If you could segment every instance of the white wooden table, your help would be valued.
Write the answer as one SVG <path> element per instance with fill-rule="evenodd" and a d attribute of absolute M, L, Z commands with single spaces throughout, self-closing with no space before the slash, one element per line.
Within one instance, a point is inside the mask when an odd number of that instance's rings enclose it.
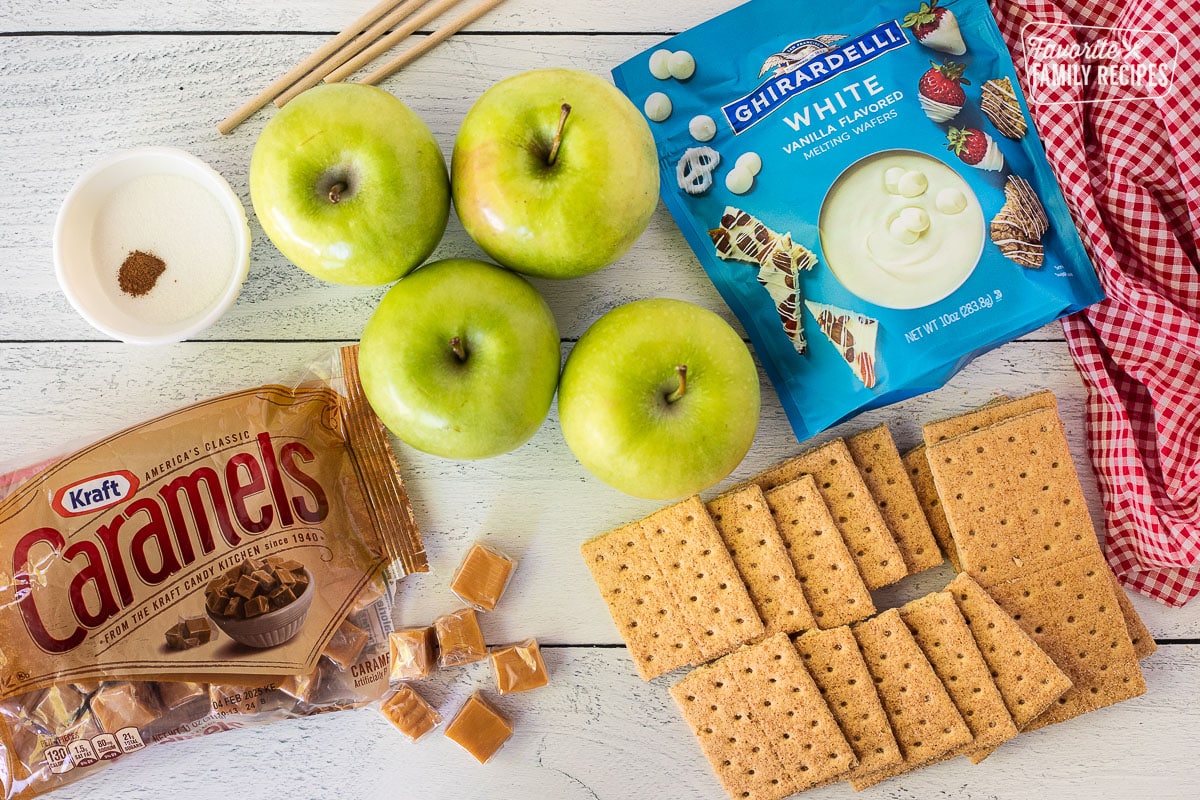
<path fill-rule="evenodd" d="M 218 137 L 213 124 L 365 9 L 369 0 L 133 0 L 87 3 L 64 0 L 4 0 L 0 8 L 0 274 L 0 462 L 13 467 L 65 442 L 81 442 L 169 408 L 274 378 L 356 337 L 384 290 L 324 285 L 287 263 L 254 223 L 251 275 L 235 308 L 198 341 L 145 349 L 106 341 L 74 314 L 54 283 L 49 240 L 58 205 L 79 173 L 112 150 L 144 145 L 180 146 L 214 165 L 248 204 L 247 169 L 253 142 L 272 109 L 255 116 L 229 137 Z M 657 507 L 619 494 L 589 476 L 566 449 L 554 412 L 535 438 L 512 454 L 480 463 L 449 463 L 397 446 L 431 559 L 432 573 L 408 579 L 401 598 L 400 621 L 416 625 L 456 606 L 447 579 L 470 541 L 484 536 L 521 560 L 503 607 L 483 621 L 490 643 L 537 636 L 554 679 L 547 689 L 501 699 L 516 720 L 516 735 L 492 762 L 482 767 L 439 734 L 410 746 L 371 708 L 266 726 L 153 749 L 55 795 L 62 798 L 400 798 L 719 798 L 724 796 L 667 693 L 669 678 L 640 682 L 577 552 L 581 540 Z M 1173 611 L 1137 596 L 1133 599 L 1161 647 L 1144 665 L 1149 692 L 1136 700 L 1015 740 L 977 768 L 960 758 L 874 787 L 865 798 L 1195 798 L 1200 787 L 1200 605 Z M 429 123 L 448 156 L 464 111 L 488 85 L 526 68 L 567 66 L 601 73 L 673 33 L 728 9 L 735 0 L 513 0 L 385 83 Z M 940 391 L 854 420 L 834 434 L 888 421 L 902 448 L 918 441 L 920 421 L 976 405 L 996 395 L 1048 387 L 1056 391 L 1095 519 L 1100 520 L 1095 485 L 1086 457 L 1081 414 L 1083 390 L 1056 324 L 983 357 Z M 663 295 L 695 301 L 733 320 L 661 206 L 644 237 L 619 264 L 592 276 L 565 283 L 538 282 L 560 321 L 564 354 L 592 321 L 617 303 Z M 755 445 L 733 479 L 746 477 L 798 450 L 776 398 L 764 381 L 762 420 Z M 476 687 L 492 683 L 483 663 L 444 674 L 426 685 L 427 693 L 448 715 Z M 938 570 L 880 595 L 883 606 L 942 587 L 950 573 Z M 454 219 L 436 257 L 480 255 Z M 842 784 L 812 793 L 812 798 L 852 796 Z"/>

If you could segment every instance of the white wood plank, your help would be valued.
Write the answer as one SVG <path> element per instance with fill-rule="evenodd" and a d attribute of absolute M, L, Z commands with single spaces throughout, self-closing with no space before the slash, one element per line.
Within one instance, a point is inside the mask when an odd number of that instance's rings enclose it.
<path fill-rule="evenodd" d="M 81 2 L 77 0 L 50 0 L 41 2 L 0 7 L 0 32 L 111 31 L 308 31 L 324 33 L 340 30 L 373 5 L 376 0 L 293 0 L 283 3 L 260 0 L 233 3 L 222 0 L 167 0 L 157 3 L 117 2 Z M 571 0 L 548 3 L 541 0 L 509 0 L 466 30 L 535 32 L 554 31 L 605 32 L 635 30 L 659 32 L 674 32 L 688 28 L 739 4 L 734 0 L 669 0 L 651 5 L 628 0 L 598 2 Z M 314 50 L 319 39 L 314 37 L 308 48 Z"/>
<path fill-rule="evenodd" d="M 0 173 L 9 176 L 6 191 L 0 193 L 0 219 L 6 220 L 0 247 L 0 340 L 104 339 L 77 316 L 60 293 L 53 274 L 51 239 L 57 208 L 79 175 L 108 152 L 148 145 L 179 146 L 211 164 L 228 179 L 249 210 L 253 237 L 251 274 L 236 305 L 203 339 L 356 339 L 384 290 L 341 287 L 321 282 L 289 264 L 263 234 L 250 208 L 247 174 L 253 143 L 271 110 L 260 113 L 228 137 L 220 137 L 212 126 L 268 76 L 285 69 L 303 38 L 292 36 L 193 37 L 118 36 L 0 38 L 0 166 Z M 457 127 L 472 101 L 494 82 L 524 69 L 564 65 L 600 73 L 654 43 L 654 37 L 515 36 L 450 41 L 384 84 L 425 118 L 449 157 Z M 572 281 L 535 281 L 554 309 L 563 337 L 576 338 L 609 307 L 641 297 L 674 297 L 696 302 L 734 321 L 661 203 L 646 233 L 620 262 L 604 271 Z M 435 257 L 481 256 L 454 217 Z M 1031 338 L 1063 338 L 1056 323 L 1038 330 Z M 26 323 L 38 318 L 36 330 Z"/>
<path fill-rule="evenodd" d="M 249 207 L 246 174 L 253 141 L 273 110 L 261 112 L 229 137 L 218 137 L 213 124 L 375 0 L 178 0 L 107 2 L 45 1 L 0 3 L 0 174 L 7 176 L 0 209 L 0 467 L 12 466 L 195 400 L 279 377 L 357 336 L 383 290 L 332 287 L 288 265 L 251 220 L 255 236 L 252 275 L 237 306 L 204 338 L 215 340 L 147 350 L 106 343 L 71 311 L 53 281 L 49 238 L 58 205 L 79 173 L 108 151 L 162 143 L 190 150 L 222 171 Z M 205 799 L 234 792 L 243 797 L 325 797 L 546 798 L 724 797 L 665 690 L 673 676 L 647 684 L 639 681 L 577 553 L 580 541 L 658 506 L 621 495 L 588 476 L 566 449 L 554 413 L 530 443 L 501 459 L 465 464 L 442 461 L 397 444 L 435 571 L 406 580 L 400 599 L 400 620 L 420 623 L 459 604 L 445 585 L 468 543 L 485 537 L 521 560 L 507 597 L 482 623 L 492 643 L 533 636 L 553 645 L 544 651 L 554 679 L 549 688 L 499 700 L 516 719 L 518 734 L 492 763 L 481 767 L 438 734 L 409 746 L 371 709 L 261 727 L 152 750 L 53 796 Z M 1194 796 L 1200 708 L 1200 646 L 1169 643 L 1145 663 L 1149 694 L 1078 721 L 1022 737 L 976 768 L 959 759 L 855 795 L 842 785 L 810 793 L 815 798 L 1029 797 L 1035 793 L 1062 800 Z M 489 84 L 527 68 L 565 65 L 602 74 L 637 52 L 735 5 L 737 0 L 666 0 L 660 3 L 513 0 L 385 83 L 427 121 L 448 155 L 465 109 Z M 918 441 L 920 422 L 978 404 L 996 395 L 1051 387 L 1058 395 L 1093 519 L 1100 520 L 1096 489 L 1083 446 L 1082 389 L 1055 324 L 978 360 L 942 390 L 855 419 L 821 438 L 888 421 L 903 447 Z M 645 236 L 619 264 L 595 276 L 565 283 L 538 282 L 559 319 L 565 347 L 609 307 L 644 296 L 679 296 L 731 317 L 661 207 Z M 774 394 L 764 385 L 763 418 L 754 448 L 731 480 L 746 476 L 798 450 Z M 1200 603 L 1178 611 L 1134 597 L 1149 627 L 1160 640 L 1200 640 Z M 493 684 L 486 664 L 475 664 L 422 685 L 448 718 L 472 689 Z M 882 606 L 940 588 L 949 575 L 943 567 L 878 594 Z M 479 254 L 454 219 L 438 257 Z M 194 35 L 4 36 L 12 32 L 192 31 Z M 221 35 L 213 31 L 262 31 L 263 35 Z"/>
<path fill-rule="evenodd" d="M 420 454 L 404 445 L 398 446 L 434 571 L 407 581 L 401 604 L 405 623 L 423 623 L 459 604 L 448 589 L 449 578 L 470 541 L 484 537 L 521 561 L 502 614 L 486 620 L 486 632 L 493 642 L 519 638 L 531 630 L 549 642 L 573 644 L 615 643 L 620 641 L 578 553 L 578 545 L 587 538 L 654 510 L 659 504 L 627 497 L 593 479 L 569 454 L 553 409 L 549 420 L 529 443 L 502 457 L 478 462 L 452 462 Z M 60 344 L 0 345 L 0 428 L 9 434 L 3 460 L 14 466 L 38 458 L 57 442 L 87 440 L 169 409 L 213 395 L 276 379 L 333 349 L 334 345 L 266 343 L 194 343 L 149 349 L 103 344 L 76 346 Z M 981 358 L 942 390 L 864 415 L 823 435 L 821 439 L 887 421 L 902 448 L 920 441 L 920 423 L 980 404 L 1000 393 L 1020 394 L 1047 386 L 1056 392 L 1094 521 L 1100 520 L 1096 485 L 1083 449 L 1082 387 L 1061 342 L 1016 342 Z M 729 481 L 740 480 L 800 450 L 766 379 L 759 432 L 749 455 Z M 1200 603 L 1179 611 L 1148 601 L 1139 605 L 1153 634 L 1167 638 L 1200 638 Z M 904 591 L 926 592 L 944 585 L 949 573 L 916 577 Z"/>
<path fill-rule="evenodd" d="M 675 674 L 644 685 L 635 675 L 624 649 L 555 648 L 543 651 L 553 680 L 548 687 L 498 700 L 515 719 L 516 734 L 489 764 L 480 766 L 437 731 L 413 745 L 404 740 L 371 708 L 217 735 L 151 749 L 54 795 L 62 800 L 119 796 L 127 800 L 158 800 L 168 787 L 173 799 L 209 798 L 235 791 L 239 797 L 352 797 L 364 800 L 423 797 L 463 800 L 515 800 L 532 797 L 560 800 L 629 800 L 633 798 L 725 798 L 666 689 Z M 898 778 L 856 795 L 844 784 L 805 793 L 807 799 L 860 797 L 864 800 L 939 797 L 1027 800 L 1034 795 L 1062 800 L 1151 797 L 1180 800 L 1194 796 L 1196 745 L 1192 735 L 1200 728 L 1200 705 L 1180 701 L 1200 693 L 1200 647 L 1168 646 L 1144 663 L 1149 692 L 1143 697 L 1011 741 L 978 767 L 961 758 Z M 417 684 L 447 719 L 474 688 L 492 686 L 491 668 L 481 662 Z"/>

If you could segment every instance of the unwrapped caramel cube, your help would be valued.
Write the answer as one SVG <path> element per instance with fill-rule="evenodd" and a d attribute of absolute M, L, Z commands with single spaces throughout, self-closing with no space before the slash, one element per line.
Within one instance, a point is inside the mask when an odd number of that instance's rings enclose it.
<path fill-rule="evenodd" d="M 548 684 L 548 674 L 536 640 L 530 639 L 521 643 L 491 650 L 491 658 L 499 693 L 503 695 L 531 690 Z"/>
<path fill-rule="evenodd" d="M 430 675 L 437 669 L 437 640 L 434 626 L 400 628 L 389 635 L 391 658 L 390 680 L 399 681 L 420 679 Z"/>
<path fill-rule="evenodd" d="M 437 711 L 431 706 L 408 684 L 404 684 L 381 704 L 380 711 L 400 732 L 411 740 L 415 741 L 434 729 L 442 720 Z"/>
<path fill-rule="evenodd" d="M 215 639 L 216 634 L 207 618 L 202 616 L 182 618 L 179 622 L 166 631 L 165 638 L 167 648 L 173 650 L 184 650 L 207 644 Z"/>
<path fill-rule="evenodd" d="M 486 658 L 488 654 L 486 644 L 479 626 L 475 610 L 471 608 L 465 608 L 437 618 L 434 625 L 440 653 L 438 663 L 442 668 L 453 667 L 475 662 Z"/>
<path fill-rule="evenodd" d="M 327 657 L 343 669 L 347 669 L 357 661 L 369 639 L 369 632 L 355 625 L 348 620 L 343 620 L 330 639 L 322 655 Z"/>
<path fill-rule="evenodd" d="M 513 729 L 510 719 L 485 700 L 478 690 L 467 701 L 445 730 L 445 735 L 465 749 L 481 763 L 486 763 L 511 736 Z"/>
<path fill-rule="evenodd" d="M 477 542 L 471 547 L 452 579 L 451 589 L 459 598 L 480 610 L 489 611 L 493 610 L 506 588 L 515 565 L 514 561 L 498 550 Z"/>

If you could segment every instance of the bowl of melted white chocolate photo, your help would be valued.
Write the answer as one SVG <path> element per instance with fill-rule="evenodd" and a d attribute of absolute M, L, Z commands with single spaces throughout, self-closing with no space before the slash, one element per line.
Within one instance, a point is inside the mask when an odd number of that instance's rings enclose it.
<path fill-rule="evenodd" d="M 875 153 L 850 165 L 831 186 L 822 205 L 819 221 L 821 246 L 830 270 L 848 291 L 867 301 L 886 308 L 911 309 L 930 305 L 950 295 L 970 277 L 982 255 L 985 238 L 984 216 L 979 201 L 967 181 L 946 163 L 918 151 L 898 149 Z"/>
<path fill-rule="evenodd" d="M 243 204 L 221 175 L 192 155 L 174 148 L 152 147 L 113 154 L 92 167 L 76 183 L 61 206 L 54 233 L 54 262 L 59 285 L 73 308 L 97 330 L 120 341 L 139 344 L 158 344 L 182 341 L 195 336 L 215 323 L 235 303 L 249 269 L 250 233 Z"/>

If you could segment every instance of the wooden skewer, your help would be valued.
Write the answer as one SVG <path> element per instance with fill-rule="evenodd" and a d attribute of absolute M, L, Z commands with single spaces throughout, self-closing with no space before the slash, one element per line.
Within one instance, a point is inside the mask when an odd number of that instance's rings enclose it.
<path fill-rule="evenodd" d="M 505 1 L 503 0 L 485 0 L 481 4 L 450 21 L 433 33 L 423 41 L 378 68 L 361 79 L 360 83 L 374 85 L 416 59 L 435 46 Z"/>
<path fill-rule="evenodd" d="M 360 33 L 399 4 L 401 0 L 383 0 L 360 17 L 338 35 L 332 38 L 314 52 L 310 56 L 245 103 L 216 126 L 222 135 L 226 135 L 257 111 Z"/>
<path fill-rule="evenodd" d="M 390 29 L 430 0 L 406 0 L 359 36 L 348 42 L 274 99 L 274 104 L 280 108 L 300 94 L 316 85 L 331 72 L 375 42 Z"/>
<path fill-rule="evenodd" d="M 439 0 L 415 15 L 403 25 L 382 38 L 365 50 L 327 75 L 324 79 L 327 83 L 340 82 L 387 50 L 391 48 L 415 31 L 438 17 L 462 0 Z"/>

